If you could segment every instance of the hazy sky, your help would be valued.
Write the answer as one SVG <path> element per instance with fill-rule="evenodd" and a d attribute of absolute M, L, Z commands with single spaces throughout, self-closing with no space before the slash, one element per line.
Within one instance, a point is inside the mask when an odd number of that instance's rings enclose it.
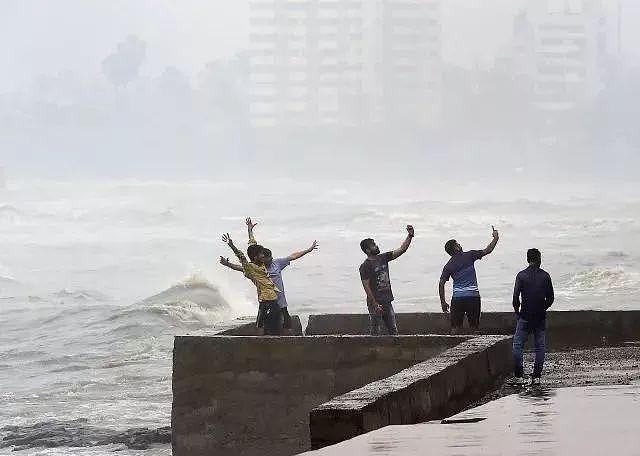
<path fill-rule="evenodd" d="M 4 69 L 0 74 L 0 92 L 28 86 L 38 74 L 55 74 L 68 69 L 89 76 L 100 74 L 100 62 L 115 49 L 115 44 L 133 32 L 147 42 L 147 59 L 142 74 L 157 74 L 167 65 L 178 66 L 193 78 L 206 62 L 231 55 L 246 46 L 248 41 L 248 0 L 0 0 L 0 56 Z M 443 52 L 448 61 L 467 66 L 487 61 L 509 42 L 513 15 L 527 0 L 443 0 Z M 640 3 L 636 0 L 622 0 L 625 8 L 626 33 L 624 38 L 627 52 L 639 53 L 635 43 L 640 42 L 640 32 L 631 24 L 640 24 Z M 617 0 L 605 0 L 615 5 Z"/>

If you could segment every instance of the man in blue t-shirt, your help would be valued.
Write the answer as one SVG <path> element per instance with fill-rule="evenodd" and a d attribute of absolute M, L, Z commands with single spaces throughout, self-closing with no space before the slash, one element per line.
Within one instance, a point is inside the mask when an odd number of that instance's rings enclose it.
<path fill-rule="evenodd" d="M 299 252 L 295 252 L 288 256 L 283 258 L 273 258 L 271 250 L 263 247 L 262 249 L 264 258 L 264 262 L 269 277 L 279 291 L 277 291 L 277 301 L 283 317 L 283 329 L 291 329 L 291 319 L 288 308 L 282 276 L 282 270 L 290 265 L 291 261 L 294 261 L 317 249 L 319 244 L 315 240 L 309 248 Z M 256 241 L 253 232 L 253 230 L 257 224 L 252 222 L 251 218 L 246 218 L 246 224 L 248 229 L 249 245 L 255 245 Z M 242 272 L 242 266 L 233 263 L 227 258 L 220 256 L 220 262 L 221 264 L 235 270 Z M 260 314 L 257 321 L 260 321 Z"/>
<path fill-rule="evenodd" d="M 469 323 L 469 327 L 474 331 L 478 330 L 481 311 L 481 301 L 474 263 L 493 251 L 499 239 L 499 234 L 492 225 L 492 234 L 493 238 L 489 245 L 483 250 L 473 250 L 465 252 L 457 241 L 453 239 L 448 241 L 445 245 L 445 250 L 451 257 L 443 269 L 439 284 L 439 293 L 442 309 L 445 313 L 449 311 L 449 306 L 445 298 L 445 283 L 453 277 L 453 292 L 451 302 L 451 311 L 450 320 L 452 333 L 457 333 L 462 328 L 465 314 Z"/>

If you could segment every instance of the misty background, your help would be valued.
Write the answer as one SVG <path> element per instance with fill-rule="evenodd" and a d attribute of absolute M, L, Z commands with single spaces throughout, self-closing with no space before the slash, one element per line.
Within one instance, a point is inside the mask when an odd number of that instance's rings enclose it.
<path fill-rule="evenodd" d="M 258 175 L 355 177 L 364 170 L 391 173 L 395 176 L 437 177 L 471 175 L 479 178 L 533 180 L 560 178 L 589 181 L 595 177 L 631 181 L 638 178 L 640 135 L 634 123 L 640 113 L 640 4 L 632 0 L 550 0 L 546 2 L 520 0 L 404 2 L 402 7 L 380 0 L 324 3 L 326 11 L 313 10 L 315 2 L 286 2 L 234 1 L 97 1 L 63 0 L 52 2 L 4 0 L 0 1 L 0 163 L 8 176 L 74 179 L 81 177 L 189 178 L 233 178 Z"/>
<path fill-rule="evenodd" d="M 113 437 L 128 427 L 160 428 L 171 424 L 171 350 L 175 334 L 207 334 L 221 321 L 257 313 L 255 287 L 241 275 L 218 264 L 219 256 L 233 256 L 219 236 L 229 231 L 239 247 L 246 245 L 245 216 L 258 220 L 257 239 L 281 258 L 319 241 L 320 249 L 293 263 L 284 273 L 290 313 L 300 315 L 366 312 L 358 267 L 365 258 L 358 245 L 362 238 L 373 237 L 385 252 L 401 245 L 407 223 L 417 228 L 410 250 L 391 266 L 396 312 L 441 312 L 437 284 L 447 257 L 442 245 L 455 237 L 466 250 L 486 247 L 494 224 L 502 236 L 494 254 L 477 264 L 483 311 L 510 311 L 514 277 L 525 265 L 526 248 L 538 247 L 556 288 L 555 310 L 636 309 L 640 298 L 640 129 L 640 3 L 633 0 L 0 0 L 0 455 L 15 453 L 2 439 L 16 426 L 31 444 L 22 454 L 99 456 L 144 454 L 115 444 L 70 449 L 95 438 L 95 425 Z M 37 440 L 53 423 L 56 448 L 37 448 Z M 170 455 L 169 444 L 145 450 L 145 456 Z"/>

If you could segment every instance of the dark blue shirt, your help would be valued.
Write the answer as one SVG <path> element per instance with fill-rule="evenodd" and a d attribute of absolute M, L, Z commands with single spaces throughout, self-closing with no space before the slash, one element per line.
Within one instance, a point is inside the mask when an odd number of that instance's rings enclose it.
<path fill-rule="evenodd" d="M 513 306 L 516 313 L 522 318 L 530 322 L 539 322 L 546 320 L 546 311 L 554 303 L 554 292 L 552 282 L 549 274 L 542 269 L 536 266 L 529 266 L 528 268 L 518 273 L 516 277 L 513 299 Z"/>
<path fill-rule="evenodd" d="M 467 252 L 461 252 L 451 257 L 443 269 L 441 276 L 441 282 L 447 282 L 451 276 L 453 279 L 453 298 L 472 297 L 480 297 L 477 279 L 474 263 L 483 257 L 484 253 L 482 250 L 472 250 Z"/>

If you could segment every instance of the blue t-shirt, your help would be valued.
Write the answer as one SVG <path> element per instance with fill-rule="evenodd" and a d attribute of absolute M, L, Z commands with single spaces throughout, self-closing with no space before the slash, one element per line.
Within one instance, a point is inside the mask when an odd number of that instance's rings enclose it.
<path fill-rule="evenodd" d="M 471 250 L 471 251 L 459 253 L 453 256 L 447 263 L 443 269 L 440 281 L 447 282 L 451 276 L 453 279 L 453 298 L 476 297 L 480 297 L 478 286 L 474 262 L 482 258 L 484 254 L 482 250 Z"/>
<path fill-rule="evenodd" d="M 281 274 L 282 270 L 290 265 L 290 260 L 286 258 L 275 258 L 267 269 L 269 277 L 277 287 L 280 291 L 277 293 L 277 297 L 278 303 L 280 308 L 286 308 L 287 304 L 282 276 Z"/>

